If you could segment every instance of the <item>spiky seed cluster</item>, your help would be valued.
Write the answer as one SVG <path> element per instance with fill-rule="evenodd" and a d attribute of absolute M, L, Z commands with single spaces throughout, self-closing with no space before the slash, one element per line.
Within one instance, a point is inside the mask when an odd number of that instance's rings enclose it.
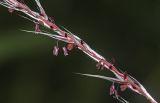
<path fill-rule="evenodd" d="M 68 51 L 72 50 L 73 47 L 75 47 L 82 51 L 90 57 L 97 62 L 98 62 L 97 66 L 98 68 L 103 67 L 113 72 L 116 77 L 116 78 L 107 77 L 98 75 L 85 74 L 81 74 L 81 75 L 99 78 L 111 81 L 111 82 L 120 84 L 122 86 L 120 87 L 122 91 L 126 89 L 126 88 L 130 88 L 133 91 L 139 94 L 144 96 L 150 103 L 157 103 L 141 84 L 135 79 L 126 73 L 118 70 L 113 64 L 109 62 L 102 56 L 89 47 L 89 45 L 77 36 L 72 33 L 66 29 L 64 28 L 65 30 L 60 29 L 55 23 L 54 20 L 50 19 L 45 12 L 39 0 L 35 0 L 39 10 L 39 12 L 36 12 L 32 10 L 23 2 L 16 0 L 0 0 L 0 5 L 4 6 L 4 7 L 8 8 L 9 12 L 18 11 L 23 13 L 27 16 L 20 16 L 31 21 L 34 23 L 35 23 L 35 31 L 30 31 L 24 30 L 22 31 L 30 32 L 34 33 L 41 34 L 48 36 L 57 40 L 59 40 L 67 43 L 69 45 L 62 47 L 64 54 L 64 55 L 68 55 Z M 40 30 L 39 25 L 41 25 L 49 29 L 53 30 L 56 34 L 47 33 Z M 53 50 L 53 54 L 56 55 L 58 55 L 59 49 L 58 45 L 57 47 L 56 45 Z M 117 94 L 115 89 L 114 88 L 113 84 L 111 87 L 111 94 Z M 120 101 L 126 103 L 126 101 L 122 98 L 120 96 L 116 97 L 117 95 L 114 96 Z"/>

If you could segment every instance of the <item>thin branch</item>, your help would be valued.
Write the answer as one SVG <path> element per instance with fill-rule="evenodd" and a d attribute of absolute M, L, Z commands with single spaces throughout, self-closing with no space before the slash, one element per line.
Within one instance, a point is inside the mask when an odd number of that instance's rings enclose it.
<path fill-rule="evenodd" d="M 102 77 L 102 76 L 86 74 L 82 74 L 82 75 L 96 77 L 104 79 L 104 78 L 110 81 L 113 81 L 123 85 L 123 87 L 125 87 L 124 84 L 134 92 L 135 92 L 143 96 L 151 103 L 159 103 L 154 100 L 154 99 L 138 81 L 124 72 L 119 71 L 113 64 L 109 62 L 102 56 L 96 52 L 92 49 L 91 49 L 89 45 L 80 38 L 67 30 L 63 30 L 58 27 L 53 20 L 50 20 L 44 10 L 39 0 L 35 0 L 36 3 L 39 9 L 39 12 L 36 12 L 32 10 L 25 4 L 16 0 L 0 0 L 0 5 L 1 5 L 7 8 L 11 11 L 16 11 L 24 13 L 27 16 L 22 16 L 27 19 L 28 19 L 33 22 L 36 23 L 35 31 L 29 31 L 25 30 L 26 32 L 30 32 L 38 34 L 42 34 L 50 37 L 67 43 L 67 47 L 63 47 L 64 53 L 66 55 L 67 55 L 67 51 L 71 50 L 71 47 L 77 48 L 82 51 L 90 57 L 97 62 L 97 66 L 99 67 L 103 67 L 112 72 L 117 78 Z M 47 33 L 39 31 L 39 26 L 37 25 L 41 25 L 49 29 L 53 30 L 56 34 Z M 58 48 L 56 48 L 57 50 L 58 53 Z M 28 16 L 29 18 L 25 17 Z M 117 92 L 115 91 L 114 91 L 115 93 Z"/>

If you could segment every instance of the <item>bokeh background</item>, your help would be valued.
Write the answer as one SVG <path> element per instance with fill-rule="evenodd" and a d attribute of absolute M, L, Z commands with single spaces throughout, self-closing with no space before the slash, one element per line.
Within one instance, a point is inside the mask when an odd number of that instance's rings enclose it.
<path fill-rule="evenodd" d="M 16 12 L 12 14 L 8 13 L 7 9 L 1 6 L 0 7 L 0 81 L 0 103 L 118 103 L 118 101 L 109 96 L 109 88 L 111 84 L 110 82 L 94 78 L 84 77 L 74 74 L 75 72 L 97 74 L 108 76 L 113 76 L 113 74 L 106 70 L 97 70 L 95 66 L 95 62 L 81 52 L 75 49 L 71 51 L 66 58 L 61 52 L 58 57 L 53 56 L 52 53 L 53 46 L 56 45 L 56 41 L 46 36 L 23 32 L 21 29 L 30 30 L 34 30 L 34 24 L 18 16 Z M 158 101 L 160 101 L 160 26 L 160 0 L 46 0 L 41 0 L 42 3 L 48 15 L 54 19 L 58 25 L 65 27 L 82 38 L 93 48 L 99 53 L 105 57 L 111 62 L 113 57 L 115 60 L 114 66 L 127 72 L 141 82 L 152 96 Z M 129 90 L 128 90 L 120 94 L 125 98 L 132 103 L 148 103 L 145 98 Z M 34 9 L 36 8 L 34 0 L 24 0 Z M 60 43 L 60 47 L 66 44 Z"/>

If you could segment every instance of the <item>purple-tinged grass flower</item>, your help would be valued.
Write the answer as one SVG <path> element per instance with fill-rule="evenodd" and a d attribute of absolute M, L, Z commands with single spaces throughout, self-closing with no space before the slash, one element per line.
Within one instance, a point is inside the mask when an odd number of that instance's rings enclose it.
<path fill-rule="evenodd" d="M 120 84 L 120 85 L 123 84 L 127 84 L 127 82 L 119 80 L 120 79 L 109 77 L 98 75 L 87 74 L 75 73 L 77 74 L 85 76 L 94 77 L 94 78 L 98 78 L 102 79 L 107 80 L 113 83 L 110 88 L 109 94 L 111 95 L 116 99 L 122 103 L 130 103 L 128 101 L 121 97 L 118 93 L 118 91 L 116 87 L 115 88 L 115 83 Z"/>
<path fill-rule="evenodd" d="M 111 95 L 115 94 L 117 97 L 118 94 L 116 89 L 115 88 L 114 81 L 110 88 L 110 95 Z"/>
<path fill-rule="evenodd" d="M 68 51 L 66 47 L 64 47 L 66 46 L 62 47 L 65 57 L 66 56 L 68 55 Z"/>
<path fill-rule="evenodd" d="M 41 32 L 40 28 L 38 23 L 35 23 L 35 32 Z"/>
<path fill-rule="evenodd" d="M 59 52 L 59 47 L 58 46 L 54 46 L 53 51 L 53 55 L 57 56 Z"/>
<path fill-rule="evenodd" d="M 71 51 L 74 47 L 74 44 L 72 43 L 68 43 L 66 47 L 67 49 L 67 50 Z"/>
<path fill-rule="evenodd" d="M 96 65 L 97 68 L 99 69 L 103 69 L 104 67 L 103 59 L 99 61 Z"/>

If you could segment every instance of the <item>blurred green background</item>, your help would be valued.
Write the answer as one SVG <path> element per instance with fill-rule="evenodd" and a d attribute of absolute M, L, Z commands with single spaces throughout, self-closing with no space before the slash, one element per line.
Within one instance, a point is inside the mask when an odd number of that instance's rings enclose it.
<path fill-rule="evenodd" d="M 48 37 L 41 35 L 37 35 L 20 31 L 20 29 L 30 30 L 34 30 L 34 24 L 29 21 L 25 20 L 17 15 L 17 12 L 12 14 L 8 13 L 7 9 L 1 6 L 0 7 L 0 84 L 0 103 L 117 103 L 118 101 L 109 96 L 109 88 L 111 84 L 110 82 L 94 78 L 84 77 L 74 74 L 75 72 L 96 74 L 100 74 L 108 76 L 113 76 L 113 74 L 106 70 L 97 70 L 95 66 L 95 62 L 81 52 L 75 49 L 76 50 L 71 51 L 69 56 L 64 57 L 62 52 L 58 57 L 53 56 L 52 53 L 53 46 L 56 45 L 56 41 Z M 120 69 L 127 72 L 141 82 L 152 96 L 158 101 L 160 101 L 160 26 L 160 0 L 46 0 L 41 0 L 44 7 L 48 15 L 54 18 L 57 24 L 65 27 L 82 38 L 95 50 L 110 61 L 114 58 L 115 60 L 115 66 Z M 129 90 L 128 90 L 123 93 L 119 93 L 125 98 L 132 103 L 148 103 L 145 98 Z M 35 8 L 34 0 L 26 1 L 31 7 Z M 61 46 L 64 46 L 62 42 Z"/>

